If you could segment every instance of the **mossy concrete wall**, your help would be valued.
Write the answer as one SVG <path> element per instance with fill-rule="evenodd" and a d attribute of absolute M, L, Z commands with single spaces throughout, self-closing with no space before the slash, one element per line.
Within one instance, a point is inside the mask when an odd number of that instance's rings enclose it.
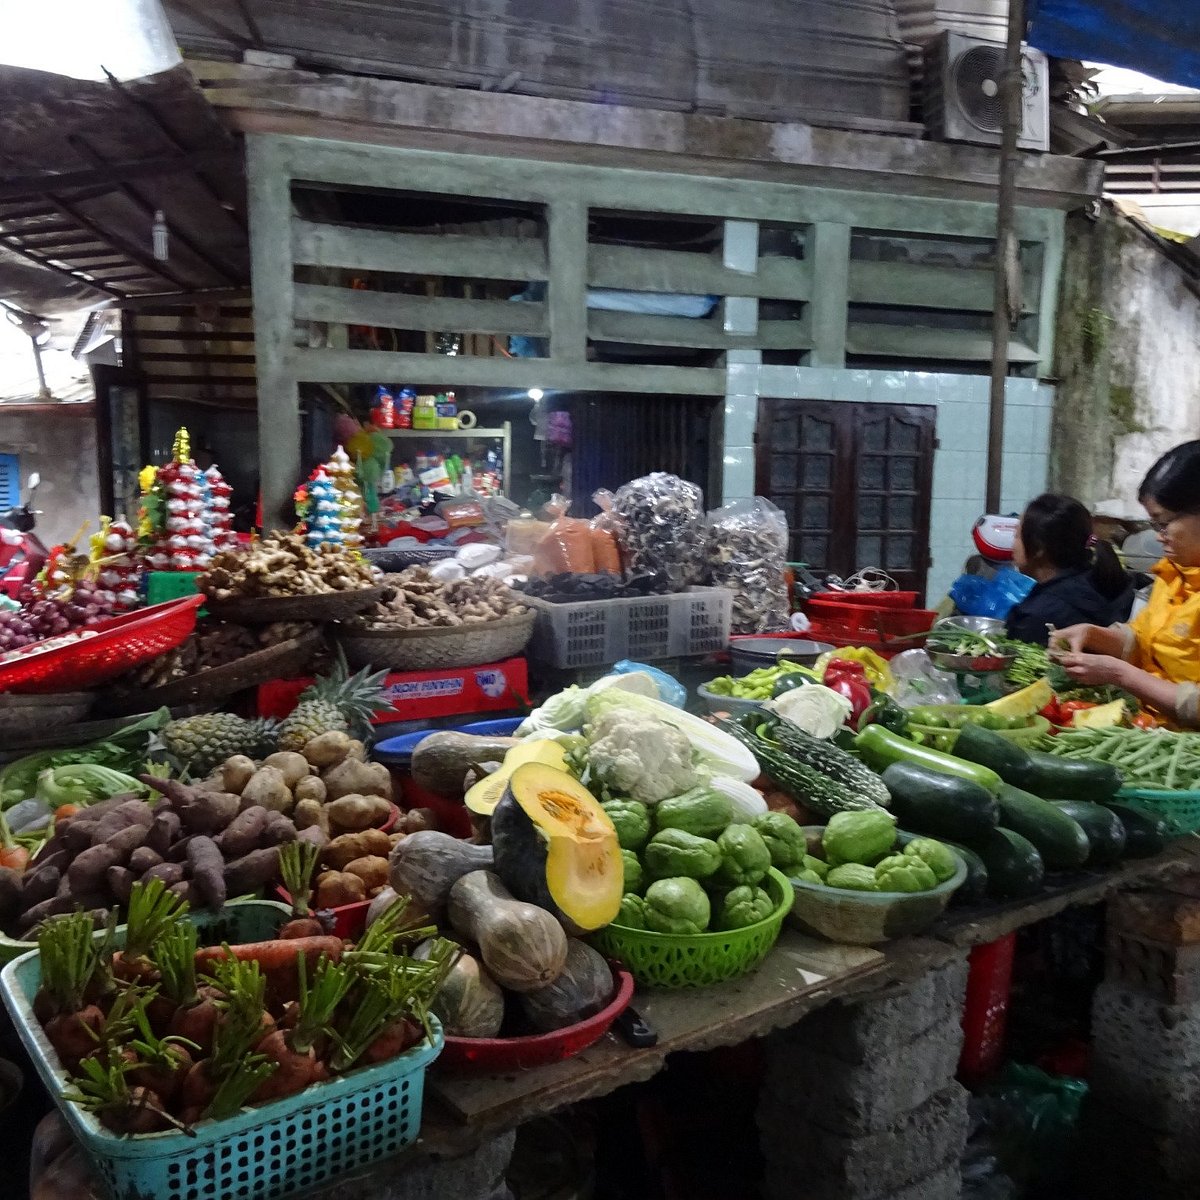
<path fill-rule="evenodd" d="M 1056 338 L 1055 372 L 1059 380 L 1052 427 L 1050 487 L 1122 516 L 1137 514 L 1137 487 L 1146 470 L 1160 454 L 1179 442 L 1200 437 L 1200 298 L 1189 288 L 1185 274 L 1136 226 L 1106 204 L 1095 217 L 1074 214 L 1068 219 Z"/>

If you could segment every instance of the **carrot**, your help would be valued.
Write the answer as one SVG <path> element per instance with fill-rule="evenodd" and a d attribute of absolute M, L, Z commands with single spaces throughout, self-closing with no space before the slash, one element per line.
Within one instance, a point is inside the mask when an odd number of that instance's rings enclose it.
<path fill-rule="evenodd" d="M 424 1036 L 424 1032 L 418 1024 L 406 1017 L 401 1017 L 387 1025 L 367 1047 L 359 1061 L 364 1064 L 373 1064 L 383 1062 L 395 1057 L 419 1043 Z"/>
<path fill-rule="evenodd" d="M 44 1029 L 47 1038 L 68 1071 L 72 1071 L 82 1059 L 96 1052 L 99 1044 L 99 1035 L 105 1020 L 102 1010 L 93 1004 L 77 1012 L 60 1014 L 45 1022 Z"/>
<path fill-rule="evenodd" d="M 29 851 L 23 846 L 0 847 L 0 867 L 7 867 L 18 872 L 23 872 L 29 861 Z"/>
<path fill-rule="evenodd" d="M 262 1082 L 251 1095 L 250 1102 L 256 1104 L 289 1096 L 301 1091 L 312 1082 L 316 1064 L 316 1056 L 314 1050 L 299 1051 L 291 1047 L 284 1031 L 274 1030 L 256 1044 L 254 1052 L 264 1055 L 268 1061 L 278 1064 L 278 1069 Z"/>
<path fill-rule="evenodd" d="M 295 971 L 298 958 L 302 952 L 310 967 L 315 965 L 321 954 L 325 954 L 333 961 L 339 961 L 343 951 L 342 939 L 329 935 L 285 940 L 274 939 L 269 941 L 230 946 L 218 946 L 202 948 L 196 951 L 196 968 L 201 971 L 209 964 L 231 957 L 238 961 L 256 961 L 266 971 L 288 968 Z"/>
<path fill-rule="evenodd" d="M 59 806 L 55 811 L 54 816 L 54 821 L 55 825 L 73 816 L 82 811 L 81 806 L 74 804 L 68 803 Z"/>

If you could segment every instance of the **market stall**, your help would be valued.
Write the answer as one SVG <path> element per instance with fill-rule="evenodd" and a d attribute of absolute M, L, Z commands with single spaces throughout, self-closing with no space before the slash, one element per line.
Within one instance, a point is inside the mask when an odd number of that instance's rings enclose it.
<path fill-rule="evenodd" d="M 761 1125 L 767 1192 L 781 1195 L 802 1160 L 815 1193 L 847 1200 L 955 1194 L 967 1094 L 954 1079 L 965 1024 L 968 1056 L 999 1044 L 994 1023 L 973 1024 L 966 954 L 1066 908 L 1192 871 L 1200 750 L 1113 688 L 1077 693 L 1040 650 L 929 612 L 908 634 L 854 622 L 871 595 L 828 597 L 851 634 L 820 646 L 791 630 L 783 532 L 768 505 L 735 505 L 706 514 L 698 489 L 669 475 L 630 481 L 591 520 L 513 515 L 432 564 L 372 563 L 362 549 L 362 497 L 345 453 L 316 469 L 298 496 L 301 527 L 242 544 L 226 536 L 216 476 L 202 480 L 181 439 L 173 461 L 148 476 L 137 548 L 109 525 L 89 556 L 61 555 L 9 623 L 0 674 L 5 716 L 30 740 L 0 771 L 0 989 L 38 1085 L 61 1111 L 107 1189 L 174 1197 L 323 1195 L 352 1177 L 364 1196 L 414 1193 L 534 1116 L 653 1077 L 671 1054 L 768 1039 Z M 116 615 L 94 599 L 100 571 L 139 570 L 178 597 Z M 530 667 L 577 670 L 575 681 L 529 704 Z M 880 1020 L 906 1029 L 842 1058 L 835 1045 Z M 708 665 L 695 692 L 667 664 Z M 113 722 L 100 736 L 76 735 L 85 712 Z M 64 722 L 48 747 L 40 724 L 46 706 Z M 378 736 L 400 719 L 418 723 L 407 736 Z"/>

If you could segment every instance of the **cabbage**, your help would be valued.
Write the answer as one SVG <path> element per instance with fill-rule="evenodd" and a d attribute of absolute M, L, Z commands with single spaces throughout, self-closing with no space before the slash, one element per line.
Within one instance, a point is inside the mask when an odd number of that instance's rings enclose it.
<path fill-rule="evenodd" d="M 533 711 L 516 730 L 514 736 L 522 738 L 543 734 L 548 731 L 577 731 L 584 725 L 586 703 L 590 697 L 610 689 L 617 689 L 630 693 L 638 693 L 656 699 L 659 694 L 657 684 L 649 674 L 637 671 L 616 675 L 607 675 L 584 689 L 575 684 L 551 697 L 541 706 Z"/>
<path fill-rule="evenodd" d="M 852 704 L 847 698 L 823 685 L 810 685 L 793 689 L 768 702 L 765 706 L 767 710 L 789 721 L 813 737 L 824 739 L 832 738 L 843 726 L 852 711 Z"/>
<path fill-rule="evenodd" d="M 747 783 L 757 778 L 761 772 L 753 754 L 735 738 L 699 717 L 676 708 L 656 698 L 613 688 L 609 688 L 589 696 L 585 703 L 585 715 L 589 722 L 597 720 L 602 714 L 615 708 L 638 713 L 674 727 L 688 739 L 699 764 L 716 775 L 722 775 Z"/>
<path fill-rule="evenodd" d="M 768 812 L 768 806 L 762 794 L 746 782 L 739 779 L 718 775 L 709 780 L 709 787 L 725 796 L 730 802 L 733 810 L 732 823 L 752 823 L 755 818 Z"/>

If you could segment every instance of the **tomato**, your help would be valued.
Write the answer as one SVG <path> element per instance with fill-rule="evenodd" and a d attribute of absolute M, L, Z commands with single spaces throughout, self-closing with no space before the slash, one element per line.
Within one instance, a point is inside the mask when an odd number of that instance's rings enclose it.
<path fill-rule="evenodd" d="M 1139 712 L 1130 719 L 1130 724 L 1136 728 L 1145 729 L 1153 729 L 1157 728 L 1159 723 L 1151 714 L 1144 712 Z"/>
<path fill-rule="evenodd" d="M 1061 718 L 1060 707 L 1057 698 L 1054 698 L 1039 711 L 1039 715 L 1045 718 L 1053 725 L 1060 725 L 1064 723 Z"/>
<path fill-rule="evenodd" d="M 1079 700 L 1065 701 L 1058 706 L 1062 724 L 1070 724 L 1073 714 L 1079 711 L 1083 711 L 1097 707 L 1096 703 L 1088 701 Z"/>

